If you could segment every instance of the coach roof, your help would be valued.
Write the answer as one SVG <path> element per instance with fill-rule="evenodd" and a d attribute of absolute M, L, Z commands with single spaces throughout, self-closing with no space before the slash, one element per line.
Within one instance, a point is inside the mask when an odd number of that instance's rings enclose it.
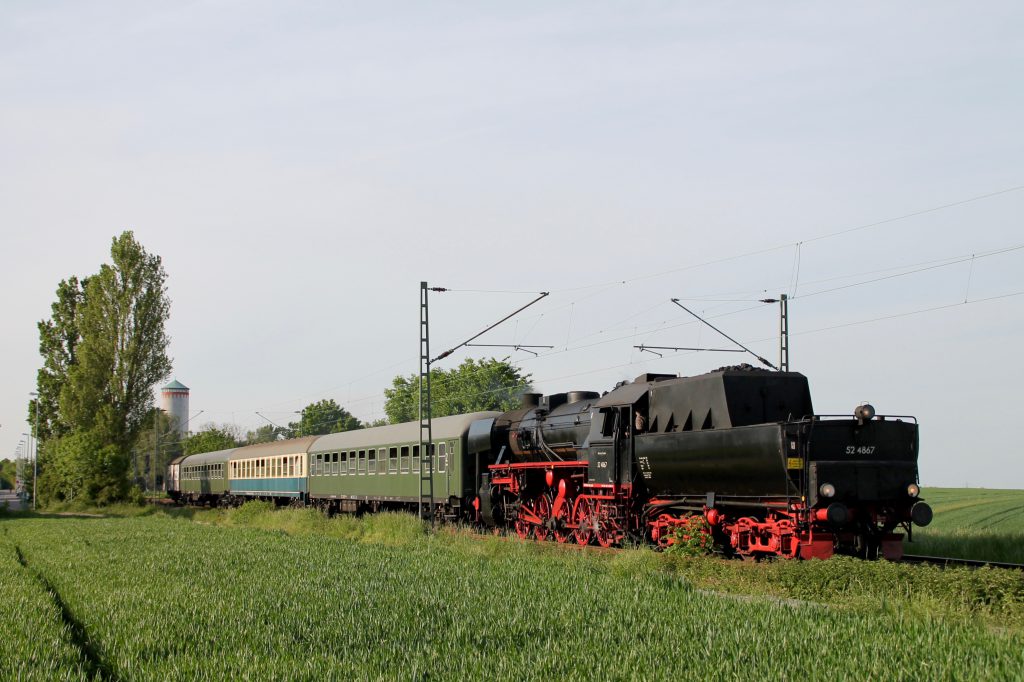
<path fill-rule="evenodd" d="M 226 461 L 236 449 L 232 448 L 228 449 L 186 456 L 179 461 L 180 466 L 193 466 Z"/>
<path fill-rule="evenodd" d="M 420 437 L 420 422 L 408 422 L 400 424 L 348 431 L 319 437 L 310 449 L 311 452 L 333 451 L 400 443 L 418 442 Z M 439 440 L 462 437 L 468 430 L 471 423 L 477 420 L 498 416 L 501 412 L 491 411 L 484 411 L 466 414 L 439 417 L 432 420 L 431 428 L 434 439 Z"/>
<path fill-rule="evenodd" d="M 232 453 L 231 460 L 237 460 L 264 457 L 271 457 L 283 455 L 305 454 L 309 451 L 310 447 L 318 436 L 306 436 L 306 437 L 261 443 L 239 448 Z"/>

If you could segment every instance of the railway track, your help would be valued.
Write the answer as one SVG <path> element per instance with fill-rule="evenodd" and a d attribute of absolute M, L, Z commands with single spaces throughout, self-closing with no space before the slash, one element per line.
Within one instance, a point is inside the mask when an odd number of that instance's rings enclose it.
<path fill-rule="evenodd" d="M 917 555 L 904 555 L 900 561 L 906 563 L 935 565 L 943 567 L 968 567 L 975 568 L 988 567 L 1006 569 L 1011 569 L 1024 571 L 1024 564 L 965 559 L 948 557 L 941 557 Z"/>

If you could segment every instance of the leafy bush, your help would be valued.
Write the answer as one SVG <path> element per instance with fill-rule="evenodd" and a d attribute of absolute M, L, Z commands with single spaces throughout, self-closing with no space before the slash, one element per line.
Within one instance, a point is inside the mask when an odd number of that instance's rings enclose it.
<path fill-rule="evenodd" d="M 676 525 L 669 535 L 669 543 L 666 549 L 668 553 L 691 557 L 710 555 L 713 549 L 713 539 L 710 526 L 702 515 L 695 514 L 689 516 L 684 524 Z"/>

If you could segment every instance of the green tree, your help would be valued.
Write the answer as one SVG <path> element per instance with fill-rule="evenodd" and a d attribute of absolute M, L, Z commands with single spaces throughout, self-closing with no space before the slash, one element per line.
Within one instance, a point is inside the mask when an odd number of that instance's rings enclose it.
<path fill-rule="evenodd" d="M 98 435 L 126 455 L 148 418 L 153 400 L 153 387 L 170 373 L 172 363 L 166 353 L 169 340 L 164 327 L 169 316 L 170 302 L 166 292 L 166 276 L 160 257 L 147 253 L 131 232 L 127 231 L 113 239 L 111 250 L 112 264 L 102 264 L 99 274 L 88 279 L 84 301 L 77 316 L 81 339 L 77 347 L 77 362 L 71 367 L 60 397 L 60 411 L 76 429 L 98 429 Z"/>
<path fill-rule="evenodd" d="M 81 430 L 47 441 L 45 448 L 40 452 L 40 464 L 39 493 L 41 502 L 84 500 L 102 505 L 127 498 L 129 490 L 129 460 L 116 445 L 105 441 L 97 430 Z"/>
<path fill-rule="evenodd" d="M 0 489 L 14 489 L 16 476 L 16 461 L 8 459 L 0 460 Z"/>
<path fill-rule="evenodd" d="M 228 449 L 240 445 L 229 427 L 219 428 L 211 424 L 186 438 L 184 442 L 184 454 L 189 455 Z"/>
<path fill-rule="evenodd" d="M 52 320 L 40 324 L 40 349 L 45 361 L 39 379 L 40 407 L 40 434 L 47 437 L 40 450 L 40 498 L 81 499 L 103 503 L 125 498 L 129 489 L 130 454 L 145 426 L 152 423 L 153 386 L 170 373 L 165 326 L 171 305 L 166 294 L 166 276 L 160 257 L 147 253 L 129 230 L 112 240 L 111 263 L 102 265 L 99 273 L 79 283 L 74 277 L 60 284 Z M 51 397 L 58 395 L 54 411 Z"/>
<path fill-rule="evenodd" d="M 40 340 L 39 351 L 44 360 L 43 366 L 37 371 L 37 385 L 38 401 L 30 400 L 28 422 L 34 426 L 36 422 L 36 410 L 38 405 L 38 437 L 43 440 L 71 432 L 72 426 L 59 413 L 59 400 L 61 391 L 67 380 L 69 371 L 76 363 L 76 350 L 81 338 L 77 321 L 77 314 L 85 299 L 85 289 L 88 283 L 88 277 L 80 281 L 75 276 L 60 282 L 57 289 L 57 299 L 51 306 L 52 315 L 50 319 L 38 322 Z"/>
<path fill-rule="evenodd" d="M 284 438 L 291 438 L 289 429 L 269 424 L 267 424 L 247 432 L 245 438 L 245 442 L 250 445 L 271 442 Z"/>
<path fill-rule="evenodd" d="M 338 405 L 333 399 L 324 399 L 306 406 L 302 411 L 300 421 L 289 423 L 289 428 L 294 437 L 335 433 L 363 428 L 361 422 L 346 410 Z"/>
<path fill-rule="evenodd" d="M 530 374 L 523 375 L 520 370 L 506 361 L 492 358 L 477 360 L 470 358 L 451 370 L 431 369 L 432 417 L 489 410 L 508 410 L 517 406 L 521 394 L 531 390 Z M 393 379 L 392 388 L 385 390 L 385 410 L 391 423 L 414 421 L 419 418 L 419 374 L 414 374 L 407 377 L 398 376 Z"/>

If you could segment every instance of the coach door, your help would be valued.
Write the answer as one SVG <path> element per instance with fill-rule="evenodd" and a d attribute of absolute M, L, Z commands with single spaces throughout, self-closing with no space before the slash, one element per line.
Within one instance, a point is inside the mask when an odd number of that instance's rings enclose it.
<path fill-rule="evenodd" d="M 451 459 L 453 454 L 448 444 L 442 440 L 434 444 L 433 451 L 433 493 L 435 499 L 443 500 L 447 500 L 450 494 L 449 489 Z"/>

